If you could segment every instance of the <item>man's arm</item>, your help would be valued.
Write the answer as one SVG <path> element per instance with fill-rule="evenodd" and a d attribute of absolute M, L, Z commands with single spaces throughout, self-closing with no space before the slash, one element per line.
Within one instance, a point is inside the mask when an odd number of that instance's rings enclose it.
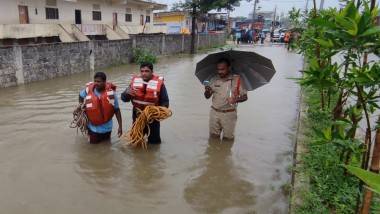
<path fill-rule="evenodd" d="M 169 99 L 168 95 L 167 90 L 164 84 L 162 84 L 160 91 L 159 105 L 164 107 L 169 108 Z"/>
<path fill-rule="evenodd" d="M 125 91 L 121 93 L 121 100 L 124 102 L 130 102 L 132 99 L 133 98 L 130 94 L 130 90 L 129 86 L 126 90 L 125 88 Z"/>
<path fill-rule="evenodd" d="M 114 102 L 114 108 L 115 114 L 118 124 L 118 137 L 121 137 L 122 133 L 123 133 L 122 128 L 122 119 L 121 112 L 119 106 L 119 104 L 116 92 L 115 91 Z"/>
<path fill-rule="evenodd" d="M 79 99 L 78 100 L 81 105 L 84 101 L 84 99 L 85 98 L 81 97 L 81 95 L 79 95 Z"/>
<path fill-rule="evenodd" d="M 244 95 L 239 95 L 236 99 L 236 101 L 237 103 L 244 102 L 248 100 L 248 98 L 247 94 L 242 94 Z"/>
<path fill-rule="evenodd" d="M 87 95 L 86 90 L 84 89 L 82 90 L 81 90 L 79 94 L 78 99 L 79 104 L 77 108 L 79 110 L 84 102 L 84 99 Z"/>
<path fill-rule="evenodd" d="M 237 98 L 236 99 L 236 103 L 239 103 L 244 102 L 248 100 L 247 91 L 244 85 L 244 82 L 241 82 L 239 86 L 239 90 L 240 92 Z"/>
<path fill-rule="evenodd" d="M 123 132 L 122 129 L 122 119 L 120 109 L 118 108 L 119 109 L 115 109 L 115 113 L 117 121 L 119 126 L 118 129 L 118 137 L 121 137 Z"/>

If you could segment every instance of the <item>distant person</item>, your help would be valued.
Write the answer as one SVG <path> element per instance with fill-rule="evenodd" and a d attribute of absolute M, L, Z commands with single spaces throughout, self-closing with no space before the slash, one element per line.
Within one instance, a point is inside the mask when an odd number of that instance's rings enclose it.
<path fill-rule="evenodd" d="M 237 44 L 239 44 L 241 40 L 241 35 L 242 37 L 241 32 L 242 31 L 238 30 L 235 32 L 235 36 L 236 38 Z"/>
<path fill-rule="evenodd" d="M 128 88 L 121 94 L 121 99 L 125 102 L 131 102 L 133 106 L 132 117 L 134 122 L 137 119 L 139 110 L 144 110 L 146 106 L 160 106 L 169 107 L 169 99 L 167 91 L 165 86 L 163 77 L 154 74 L 153 69 L 153 63 L 142 63 L 140 66 L 140 75 L 134 76 L 129 84 Z M 150 131 L 148 138 L 148 143 L 153 144 L 161 144 L 160 129 L 160 121 L 154 121 L 149 125 Z"/>
<path fill-rule="evenodd" d="M 247 35 L 248 39 L 248 43 L 253 43 L 253 31 L 252 30 L 248 30 Z"/>
<path fill-rule="evenodd" d="M 247 92 L 239 75 L 234 75 L 230 73 L 231 65 L 229 59 L 220 59 L 217 63 L 216 68 L 217 76 L 212 79 L 210 85 L 205 86 L 205 90 L 204 95 L 206 99 L 212 98 L 212 102 L 210 114 L 209 125 L 210 138 L 220 138 L 222 134 L 223 139 L 227 139 L 231 140 L 234 139 L 234 134 L 237 118 L 237 103 L 243 102 L 248 99 Z"/>
<path fill-rule="evenodd" d="M 264 43 L 266 36 L 264 32 L 262 31 L 260 34 L 260 35 L 261 44 L 265 44 Z"/>
<path fill-rule="evenodd" d="M 112 119 L 115 114 L 119 126 L 118 129 L 118 136 L 120 137 L 122 134 L 122 119 L 119 107 L 116 91 L 116 86 L 111 83 L 106 81 L 106 74 L 102 72 L 97 72 L 94 76 L 94 82 L 87 83 L 86 88 L 81 91 L 79 95 L 79 102 L 85 104 L 85 112 L 89 120 L 88 127 L 88 131 L 89 143 L 94 144 L 109 140 L 111 136 L 112 129 L 113 123 Z"/>

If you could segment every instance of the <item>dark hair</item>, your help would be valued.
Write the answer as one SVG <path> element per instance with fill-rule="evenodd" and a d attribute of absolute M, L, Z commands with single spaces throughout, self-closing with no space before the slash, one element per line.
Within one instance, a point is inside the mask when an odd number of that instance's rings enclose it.
<path fill-rule="evenodd" d="M 140 69 L 144 67 L 148 67 L 152 72 L 153 70 L 153 64 L 149 62 L 144 62 L 140 64 Z"/>
<path fill-rule="evenodd" d="M 96 72 L 94 76 L 94 79 L 99 78 L 103 80 L 104 81 L 106 81 L 106 74 L 103 72 Z"/>
<path fill-rule="evenodd" d="M 226 58 L 220 58 L 217 62 L 217 64 L 222 64 L 223 63 L 227 65 L 228 66 L 232 65 L 231 64 L 230 60 Z"/>

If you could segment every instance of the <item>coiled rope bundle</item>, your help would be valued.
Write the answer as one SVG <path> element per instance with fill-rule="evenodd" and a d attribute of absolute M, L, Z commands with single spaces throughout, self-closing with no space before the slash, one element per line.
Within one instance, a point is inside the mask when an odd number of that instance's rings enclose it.
<path fill-rule="evenodd" d="M 155 121 L 161 121 L 171 116 L 173 112 L 169 109 L 165 107 L 157 106 L 148 106 L 142 111 L 138 112 L 139 116 L 137 117 L 135 121 L 132 125 L 132 127 L 127 133 L 123 135 L 123 139 L 127 142 L 123 144 L 125 145 L 129 145 L 133 147 L 137 147 L 140 146 L 145 149 L 147 149 L 147 136 L 149 136 L 150 132 L 149 124 Z M 147 131 L 145 134 L 144 131 L 147 127 Z"/>
<path fill-rule="evenodd" d="M 85 112 L 85 105 L 83 104 L 79 104 L 73 113 L 73 120 L 70 125 L 70 128 L 77 128 L 77 133 L 79 129 L 83 135 L 86 135 L 88 130 L 87 125 L 89 121 L 87 116 Z"/>

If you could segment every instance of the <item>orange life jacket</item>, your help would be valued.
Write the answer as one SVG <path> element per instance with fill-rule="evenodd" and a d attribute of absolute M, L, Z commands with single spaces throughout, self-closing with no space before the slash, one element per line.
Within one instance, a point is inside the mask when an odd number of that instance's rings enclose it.
<path fill-rule="evenodd" d="M 135 107 L 141 109 L 141 110 L 150 105 L 155 105 L 155 106 L 159 105 L 159 101 L 160 93 L 161 88 L 164 83 L 164 81 L 163 77 L 153 75 L 152 79 L 147 82 L 144 81 L 141 77 L 142 76 L 137 76 L 133 77 L 131 83 L 130 87 L 135 91 L 136 95 L 133 99 L 132 102 L 134 106 Z M 146 84 L 146 88 L 144 90 L 144 84 Z"/>
<path fill-rule="evenodd" d="M 90 122 L 94 125 L 100 125 L 105 123 L 112 119 L 114 113 L 114 103 L 116 86 L 111 83 L 106 82 L 105 91 L 101 92 L 100 97 L 96 96 L 94 92 L 94 88 L 95 84 L 92 82 L 86 84 L 86 91 L 87 95 L 85 99 L 86 108 L 85 110 L 88 118 Z"/>
<path fill-rule="evenodd" d="M 288 43 L 290 39 L 290 34 L 288 33 L 286 33 L 284 39 L 285 42 Z"/>

